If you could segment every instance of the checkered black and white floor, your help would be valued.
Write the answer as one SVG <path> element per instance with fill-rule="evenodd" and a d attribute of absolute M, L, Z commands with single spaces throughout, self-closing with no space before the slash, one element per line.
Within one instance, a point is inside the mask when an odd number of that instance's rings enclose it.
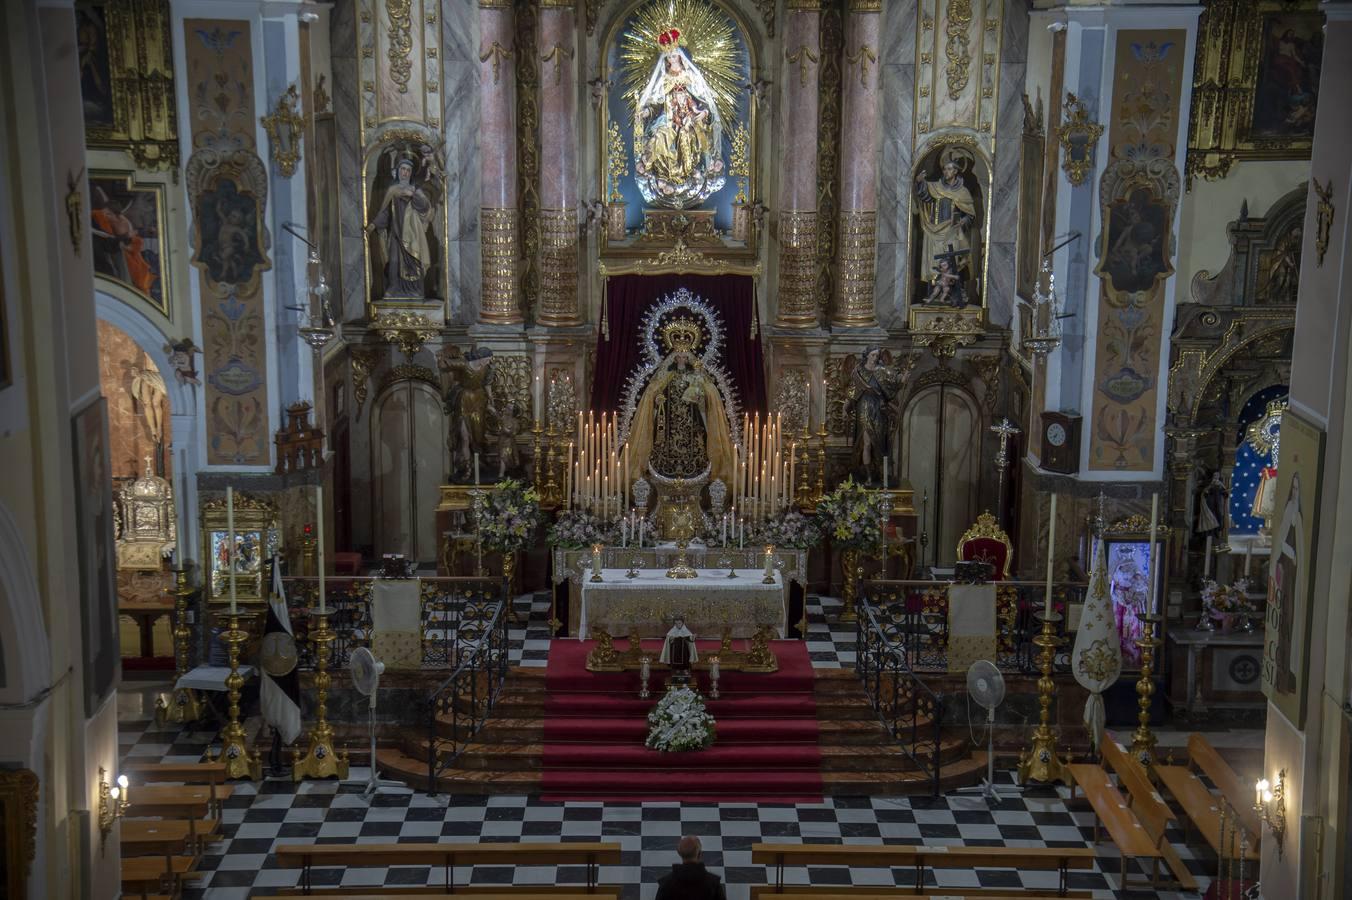
<path fill-rule="evenodd" d="M 273 848 L 285 842 L 586 841 L 618 841 L 624 850 L 621 866 L 601 868 L 601 881 L 624 885 L 624 900 L 652 900 L 657 880 L 675 860 L 674 846 L 682 833 L 701 836 L 707 864 L 727 881 L 730 900 L 747 900 L 750 885 L 767 883 L 767 870 L 751 863 L 751 846 L 760 841 L 926 844 L 1029 847 L 1088 845 L 1093 818 L 1086 807 L 1067 808 L 1065 789 L 1040 788 L 1012 795 L 992 807 L 974 794 L 953 794 L 940 798 L 834 797 L 817 804 L 770 805 L 688 803 L 555 803 L 522 796 L 430 798 L 417 792 L 382 795 L 370 802 L 333 782 L 293 783 L 288 779 L 239 784 L 225 806 L 222 841 L 213 846 L 202 867 L 209 873 L 188 896 L 208 900 L 234 900 L 297 884 L 297 871 L 276 869 Z M 122 691 L 120 737 L 124 756 L 177 761 L 196 761 L 215 738 L 214 732 L 157 732 L 151 714 L 158 689 L 129 684 Z M 440 884 L 442 872 L 413 868 L 316 870 L 315 885 L 355 886 Z M 810 606 L 809 652 L 819 668 L 853 664 L 853 629 L 830 628 L 815 597 Z M 1055 888 L 1055 874 L 1039 872 L 938 870 L 936 887 Z M 548 884 L 581 881 L 581 872 L 558 872 L 553 867 L 481 868 L 456 873 L 457 884 Z M 799 883 L 865 885 L 910 884 L 911 869 L 828 869 L 787 871 L 785 879 Z M 529 624 L 512 632 L 513 663 L 543 667 L 549 644 L 543 621 L 547 604 L 535 604 Z M 1094 891 L 1096 897 L 1155 896 L 1149 892 L 1116 893 L 1118 862 L 1110 842 L 1100 844 L 1101 870 L 1072 875 L 1071 888 Z M 1195 847 L 1183 857 L 1203 886 L 1216 865 L 1212 855 Z M 354 768 L 352 778 L 364 780 L 368 772 Z M 1182 833 L 1173 835 L 1175 846 L 1184 847 Z"/>

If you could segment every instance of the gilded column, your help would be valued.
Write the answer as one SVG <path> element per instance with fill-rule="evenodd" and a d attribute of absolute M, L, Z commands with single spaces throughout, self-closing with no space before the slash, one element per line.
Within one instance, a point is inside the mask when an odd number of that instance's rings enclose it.
<path fill-rule="evenodd" d="M 880 9 L 882 0 L 850 0 L 845 32 L 843 87 L 840 179 L 841 183 L 839 226 L 837 295 L 831 322 L 834 327 L 876 327 L 875 286 L 877 199 L 877 151 Z"/>
<path fill-rule="evenodd" d="M 779 224 L 779 297 L 776 324 L 784 327 L 811 328 L 819 326 L 817 288 L 817 188 L 818 80 L 820 65 L 820 0 L 788 0 L 784 37 L 784 55 L 781 81 L 783 88 L 783 132 L 781 136 L 782 158 Z"/>
<path fill-rule="evenodd" d="M 519 212 L 517 206 L 516 136 L 513 112 L 515 97 L 514 23 L 511 0 L 479 0 L 481 42 L 479 54 L 481 107 L 480 135 L 481 199 L 481 250 L 482 296 L 479 321 L 487 324 L 514 325 L 523 323 L 517 274 L 519 254 Z"/>
<path fill-rule="evenodd" d="M 575 0 L 541 0 L 539 50 L 541 57 L 540 85 L 541 111 L 541 226 L 542 264 L 538 323 L 548 326 L 567 326 L 581 324 L 577 296 L 578 262 L 577 166 L 575 36 Z"/>

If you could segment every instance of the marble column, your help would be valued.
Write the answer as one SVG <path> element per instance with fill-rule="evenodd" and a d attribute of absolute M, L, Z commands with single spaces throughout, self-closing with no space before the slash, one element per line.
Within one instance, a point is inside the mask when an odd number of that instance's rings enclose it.
<path fill-rule="evenodd" d="M 479 321 L 486 324 L 517 325 L 523 322 L 519 293 L 517 263 L 519 256 L 519 211 L 517 205 L 517 171 L 514 111 L 515 93 L 514 24 L 511 0 L 479 0 L 481 42 L 479 54 L 481 115 L 480 123 L 481 223 L 480 231 L 482 285 Z"/>
<path fill-rule="evenodd" d="M 776 325 L 792 328 L 816 328 L 819 324 L 817 289 L 817 194 L 818 80 L 820 69 L 820 0 L 788 0 L 783 45 L 785 49 L 781 69 L 783 128 L 780 143 L 782 158 L 780 185 L 779 242 L 779 294 Z"/>
<path fill-rule="evenodd" d="M 539 324 L 547 326 L 570 326 L 580 324 L 577 293 L 578 271 L 577 155 L 576 108 L 576 33 L 574 0 L 541 0 L 539 50 L 541 57 L 540 86 L 541 204 L 540 217 L 542 253 Z"/>
<path fill-rule="evenodd" d="M 846 26 L 843 83 L 840 177 L 841 183 L 839 222 L 837 291 L 831 323 L 835 327 L 877 327 L 874 299 L 877 234 L 877 204 L 879 44 L 881 0 L 850 0 Z"/>

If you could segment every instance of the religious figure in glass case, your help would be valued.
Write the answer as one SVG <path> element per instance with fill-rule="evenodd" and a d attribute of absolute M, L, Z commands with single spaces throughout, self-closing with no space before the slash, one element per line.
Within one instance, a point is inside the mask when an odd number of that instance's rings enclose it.
<path fill-rule="evenodd" d="M 683 45 L 682 32 L 676 27 L 659 34 L 658 43 L 661 51 L 634 109 L 635 172 L 641 193 L 647 203 L 678 208 L 697 205 L 722 188 L 726 180 L 722 152 L 722 122 L 713 91 Z"/>

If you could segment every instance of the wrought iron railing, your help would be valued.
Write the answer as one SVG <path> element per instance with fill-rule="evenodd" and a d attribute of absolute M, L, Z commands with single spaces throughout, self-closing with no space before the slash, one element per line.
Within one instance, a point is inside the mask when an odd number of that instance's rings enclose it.
<path fill-rule="evenodd" d="M 459 620 L 454 646 L 455 670 L 429 694 L 427 701 L 427 738 L 428 794 L 435 797 L 438 777 L 454 764 L 486 722 L 504 687 L 508 666 L 507 603 L 501 597 L 494 604 L 474 608 L 483 615 L 472 622 L 464 617 Z"/>
<path fill-rule="evenodd" d="M 914 671 L 947 672 L 948 612 L 948 583 L 922 580 L 873 580 L 862 582 L 861 593 L 872 607 L 880 628 L 891 643 L 900 647 L 908 667 Z M 1045 605 L 1045 582 L 995 581 L 997 631 L 996 665 L 1006 671 L 1036 674 L 1039 670 L 1032 638 L 1041 628 L 1034 614 Z M 1083 603 L 1086 586 L 1073 583 L 1053 583 L 1053 602 L 1055 609 L 1064 615 L 1068 604 Z"/>
<path fill-rule="evenodd" d="M 857 604 L 856 670 L 874 710 L 902 751 L 931 782 L 933 796 L 940 794 L 941 750 L 940 730 L 943 711 L 942 699 L 921 680 L 908 664 L 903 638 L 893 629 L 884 627 L 877 610 L 865 597 Z"/>
<path fill-rule="evenodd" d="M 430 577 L 419 579 L 420 607 L 421 666 L 428 669 L 449 669 L 459 665 L 465 646 L 476 642 L 488 618 L 488 611 L 501 603 L 506 586 L 500 577 Z M 373 625 L 371 601 L 375 579 L 368 577 L 326 578 L 325 601 L 330 612 L 329 625 L 336 636 L 329 665 L 331 669 L 345 666 L 353 649 L 370 646 Z M 300 670 L 313 668 L 313 649 L 308 639 L 309 611 L 318 606 L 318 580 L 313 577 L 288 577 L 283 579 L 294 632 L 297 638 Z"/>

